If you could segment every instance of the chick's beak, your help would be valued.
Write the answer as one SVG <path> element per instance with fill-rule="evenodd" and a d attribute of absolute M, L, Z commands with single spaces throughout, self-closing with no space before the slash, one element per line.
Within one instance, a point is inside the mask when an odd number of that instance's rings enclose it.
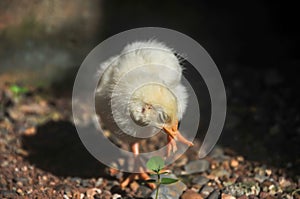
<path fill-rule="evenodd" d="M 163 129 L 166 133 L 174 139 L 176 137 L 178 130 L 178 120 L 176 120 L 174 124 L 170 126 L 164 126 Z"/>

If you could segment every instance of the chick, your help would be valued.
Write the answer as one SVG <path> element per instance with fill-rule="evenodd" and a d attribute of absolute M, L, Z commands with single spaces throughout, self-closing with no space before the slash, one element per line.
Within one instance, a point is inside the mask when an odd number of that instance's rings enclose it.
<path fill-rule="evenodd" d="M 144 138 L 150 137 L 156 133 L 162 131 L 166 133 L 168 141 L 167 150 L 167 156 L 177 150 L 176 140 L 193 147 L 193 143 L 184 138 L 178 130 L 178 121 L 181 120 L 187 105 L 187 93 L 185 87 L 181 84 L 182 68 L 180 61 L 175 55 L 174 51 L 163 43 L 153 40 L 147 41 L 135 42 L 126 46 L 123 50 L 120 55 L 111 58 L 100 66 L 99 76 L 101 77 L 97 88 L 95 100 L 96 112 L 99 117 L 102 128 L 110 131 L 115 138 L 129 144 L 134 154 L 138 157 L 139 151 L 139 141 Z M 138 176 L 143 179 L 150 178 L 144 172 Z M 127 179 L 121 186 L 127 186 L 129 180 Z M 134 177 L 130 176 L 130 180 Z"/>

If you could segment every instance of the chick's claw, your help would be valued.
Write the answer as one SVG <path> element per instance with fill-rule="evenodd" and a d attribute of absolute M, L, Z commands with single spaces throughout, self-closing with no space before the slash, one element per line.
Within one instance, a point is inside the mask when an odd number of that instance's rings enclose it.
<path fill-rule="evenodd" d="M 167 156 L 168 158 L 171 154 L 171 152 L 175 153 L 177 150 L 177 146 L 176 142 L 174 138 L 170 136 L 168 136 L 167 152 Z"/>
<path fill-rule="evenodd" d="M 186 139 L 186 138 L 182 136 L 182 135 L 178 130 L 177 135 L 177 137 L 178 141 L 182 142 L 184 144 L 188 145 L 190 147 L 194 146 L 194 144 Z"/>
<path fill-rule="evenodd" d="M 168 138 L 167 151 L 167 156 L 168 158 L 171 154 L 171 150 L 174 154 L 178 149 L 177 147 L 176 140 L 177 140 L 182 143 L 188 145 L 190 147 L 194 146 L 194 144 L 186 139 L 181 133 L 177 130 L 175 135 L 177 136 L 172 136 L 168 135 L 167 140 Z"/>

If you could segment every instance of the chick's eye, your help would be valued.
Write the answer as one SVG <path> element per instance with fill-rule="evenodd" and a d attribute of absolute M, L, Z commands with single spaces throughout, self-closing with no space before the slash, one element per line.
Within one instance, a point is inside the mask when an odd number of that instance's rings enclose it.
<path fill-rule="evenodd" d="M 167 123 L 170 122 L 170 118 L 166 113 L 162 111 L 163 112 L 159 112 L 158 116 L 159 122 L 163 123 Z"/>

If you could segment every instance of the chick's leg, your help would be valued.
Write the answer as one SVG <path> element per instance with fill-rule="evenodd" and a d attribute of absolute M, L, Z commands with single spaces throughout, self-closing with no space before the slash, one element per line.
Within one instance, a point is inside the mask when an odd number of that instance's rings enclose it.
<path fill-rule="evenodd" d="M 147 180 L 151 178 L 149 176 L 142 167 L 139 167 L 139 172 L 141 173 L 135 173 L 131 174 L 122 182 L 121 182 L 120 186 L 122 189 L 126 187 L 133 181 L 138 179 L 146 181 Z M 139 143 L 135 143 L 131 145 L 131 149 L 134 154 L 136 164 L 134 165 L 140 165 L 137 162 L 140 160 L 138 158 L 139 154 Z M 147 184 L 150 188 L 155 189 L 155 184 L 151 183 L 147 183 Z"/>
<path fill-rule="evenodd" d="M 193 143 L 189 141 L 177 130 L 176 131 L 176 132 L 172 134 L 174 135 L 168 135 L 167 140 L 168 138 L 167 152 L 167 156 L 168 158 L 171 154 L 171 152 L 175 153 L 176 152 L 178 148 L 177 147 L 176 140 L 177 140 L 182 143 L 189 146 L 190 147 L 194 145 Z"/>

